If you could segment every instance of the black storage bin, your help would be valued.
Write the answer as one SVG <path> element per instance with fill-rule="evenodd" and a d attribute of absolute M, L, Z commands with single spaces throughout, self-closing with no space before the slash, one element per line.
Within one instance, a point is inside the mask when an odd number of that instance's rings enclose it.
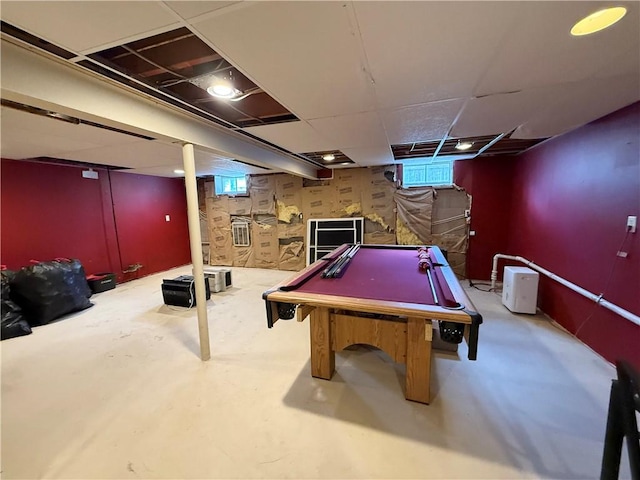
<path fill-rule="evenodd" d="M 88 275 L 87 280 L 90 288 L 93 293 L 100 293 L 109 290 L 114 289 L 116 285 L 116 276 L 114 273 L 105 272 L 101 273 L 97 273 L 89 276 Z"/>

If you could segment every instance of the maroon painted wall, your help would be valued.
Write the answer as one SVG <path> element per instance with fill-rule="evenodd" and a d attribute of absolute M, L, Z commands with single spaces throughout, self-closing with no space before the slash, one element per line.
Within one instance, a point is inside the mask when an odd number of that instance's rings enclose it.
<path fill-rule="evenodd" d="M 186 208 L 185 188 L 182 180 L 122 173 L 98 169 L 99 180 L 82 178 L 82 168 L 33 162 L 2 159 L 0 181 L 1 221 L 0 262 L 13 270 L 29 264 L 30 260 L 48 260 L 58 257 L 79 258 L 88 274 L 108 271 L 118 273 L 118 280 L 122 281 L 190 263 Z M 131 263 L 141 263 L 144 267 L 134 276 L 121 274 Z M 165 214 L 171 214 L 171 222 L 165 222 Z"/>
<path fill-rule="evenodd" d="M 467 274 L 470 279 L 490 279 L 493 256 L 497 253 L 508 253 L 508 240 L 511 224 L 512 186 L 515 160 L 513 157 L 488 157 L 470 160 L 456 161 L 454 165 L 454 180 L 457 185 L 463 188 L 472 195 L 471 221 L 470 230 L 475 231 L 475 236 L 470 237 L 467 255 Z"/>
<path fill-rule="evenodd" d="M 640 233 L 624 234 L 627 215 L 640 215 L 640 102 L 613 114 L 544 143 L 520 156 L 467 160 L 454 163 L 454 180 L 472 195 L 471 229 L 478 233 L 469 242 L 468 269 L 470 279 L 489 280 L 493 254 L 502 253 L 521 256 L 595 294 L 604 293 L 605 299 L 640 316 Z M 552 280 L 541 275 L 538 302 L 540 309 L 611 362 L 624 357 L 640 369 L 640 327 L 601 307 Z M 623 242 L 628 258 L 615 256 Z M 498 268 L 500 275 L 504 265 L 517 263 L 500 261 Z"/>
<path fill-rule="evenodd" d="M 543 144 L 517 159 L 513 187 L 512 226 L 509 237 L 509 250 L 596 294 L 603 293 L 605 299 L 640 316 L 640 233 L 626 234 L 627 215 L 640 216 L 640 102 L 613 114 Z M 549 279 L 542 277 L 540 282 L 539 305 L 542 310 L 609 360 L 626 358 L 640 368 L 640 327 L 622 318 Z M 628 258 L 617 257 L 618 249 L 628 252 Z"/>
<path fill-rule="evenodd" d="M 115 172 L 111 172 L 114 209 L 118 236 L 123 267 L 138 263 L 143 264 L 145 275 L 148 268 L 154 272 L 165 270 L 180 265 L 191 263 L 190 253 L 185 186 L 183 180 Z M 165 220 L 165 215 L 169 215 L 170 221 Z"/>

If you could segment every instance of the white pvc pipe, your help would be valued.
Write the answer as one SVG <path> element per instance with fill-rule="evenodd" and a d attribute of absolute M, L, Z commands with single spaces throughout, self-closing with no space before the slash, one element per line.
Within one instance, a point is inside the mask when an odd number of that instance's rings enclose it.
<path fill-rule="evenodd" d="M 201 358 L 202 362 L 210 359 L 210 349 L 205 284 L 201 238 L 200 223 L 194 153 L 193 144 L 183 144 L 183 159 L 187 202 L 188 224 L 195 290 Z"/>
<path fill-rule="evenodd" d="M 497 266 L 499 258 L 506 259 L 520 262 L 554 280 L 600 305 L 610 310 L 628 320 L 640 326 L 640 317 L 604 299 L 602 294 L 598 295 L 592 293 L 570 282 L 522 257 L 502 254 L 496 254 L 493 258 L 493 262 L 491 276 L 491 289 L 494 290 L 497 278 Z"/>

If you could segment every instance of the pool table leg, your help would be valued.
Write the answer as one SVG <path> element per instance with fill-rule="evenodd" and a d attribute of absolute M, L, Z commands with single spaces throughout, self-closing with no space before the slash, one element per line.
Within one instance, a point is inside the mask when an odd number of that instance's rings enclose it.
<path fill-rule="evenodd" d="M 329 308 L 316 307 L 310 314 L 311 367 L 312 376 L 324 379 L 330 380 L 335 370 L 335 353 L 331 347 L 331 329 Z"/>
<path fill-rule="evenodd" d="M 431 360 L 432 332 L 432 324 L 430 320 L 409 317 L 407 323 L 407 345 L 406 376 L 405 399 L 428 404 L 430 400 L 430 382 Z"/>

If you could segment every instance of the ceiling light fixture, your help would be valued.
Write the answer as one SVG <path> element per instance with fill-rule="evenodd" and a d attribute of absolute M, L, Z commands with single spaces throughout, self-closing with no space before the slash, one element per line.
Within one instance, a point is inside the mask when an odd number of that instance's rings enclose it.
<path fill-rule="evenodd" d="M 242 94 L 241 92 L 234 88 L 230 83 L 222 81 L 214 84 L 207 88 L 207 92 L 211 95 L 220 98 L 228 99 L 232 99 Z"/>
<path fill-rule="evenodd" d="M 473 146 L 473 142 L 464 141 L 458 140 L 458 141 L 455 147 L 458 150 L 467 150 Z"/>
<path fill-rule="evenodd" d="M 175 168 L 174 173 L 179 174 L 184 174 L 185 172 L 185 171 L 180 169 L 176 169 Z"/>
<path fill-rule="evenodd" d="M 595 33 L 611 26 L 623 18 L 627 11 L 625 7 L 612 7 L 600 10 L 591 14 L 577 22 L 569 32 L 574 36 L 581 36 Z"/>
<path fill-rule="evenodd" d="M 331 161 L 335 160 L 335 155 L 333 154 L 326 154 L 322 156 L 322 159 L 326 161 Z"/>

